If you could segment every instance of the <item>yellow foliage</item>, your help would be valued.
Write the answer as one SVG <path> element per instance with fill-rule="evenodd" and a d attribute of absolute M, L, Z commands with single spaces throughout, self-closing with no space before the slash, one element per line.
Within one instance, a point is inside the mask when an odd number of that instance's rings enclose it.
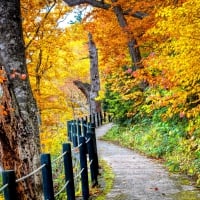
<path fill-rule="evenodd" d="M 23 24 L 24 38 L 26 49 L 26 53 L 29 76 L 33 92 L 40 110 L 41 120 L 41 124 L 40 128 L 41 132 L 41 139 L 42 151 L 56 153 L 59 149 L 58 144 L 62 141 L 66 141 L 66 121 L 78 116 L 85 111 L 74 111 L 75 107 L 78 107 L 78 101 L 82 101 L 85 105 L 85 99 L 79 95 L 72 103 L 71 99 L 72 93 L 77 94 L 78 89 L 71 86 L 74 79 L 89 81 L 89 59 L 85 59 L 88 55 L 88 51 L 87 47 L 84 43 L 87 39 L 87 32 L 84 32 L 83 27 L 79 24 L 70 26 L 65 29 L 60 26 L 59 21 L 67 15 L 72 9 L 67 6 L 63 1 L 43 1 L 39 0 L 35 1 L 27 1 L 23 0 L 21 4 L 23 19 Z M 70 94 L 64 87 L 69 87 L 70 82 Z"/>
<path fill-rule="evenodd" d="M 160 97 L 159 102 L 165 106 L 170 105 L 167 114 L 170 117 L 176 113 L 185 112 L 187 118 L 195 117 L 199 114 L 200 92 L 200 86 L 199 82 L 200 78 L 199 69 L 200 56 L 199 58 L 200 42 L 200 33 L 199 35 L 200 21 L 199 15 L 200 3 L 198 0 L 190 0 L 178 7 L 167 7 L 160 10 L 157 14 L 158 22 L 155 27 L 148 32 L 148 36 L 159 42 L 154 48 L 154 55 L 149 57 L 145 62 L 146 72 L 151 77 L 150 82 L 152 86 L 160 87 L 163 89 L 168 90 L 164 96 Z M 165 79 L 165 82 L 161 81 Z"/>

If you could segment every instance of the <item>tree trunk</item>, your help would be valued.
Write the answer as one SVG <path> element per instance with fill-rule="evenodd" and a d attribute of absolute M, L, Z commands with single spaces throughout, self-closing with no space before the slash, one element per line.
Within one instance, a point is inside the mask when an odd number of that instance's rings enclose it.
<path fill-rule="evenodd" d="M 0 98 L 0 102 L 4 111 L 0 115 L 0 160 L 4 170 L 15 170 L 17 179 L 33 171 L 40 165 L 39 160 L 39 152 L 40 154 L 39 141 L 38 110 L 36 103 L 32 93 L 27 72 L 24 45 L 22 33 L 22 29 L 20 7 L 20 0 L 1 0 L 0 7 L 0 63 L 1 67 L 5 72 L 5 76 L 6 80 L 1 84 L 2 94 Z M 40 173 L 17 183 L 17 193 L 16 200 L 38 200 L 42 199 L 41 194 L 41 184 Z"/>
<path fill-rule="evenodd" d="M 95 100 L 95 99 L 98 95 L 98 93 L 100 89 L 100 81 L 98 67 L 98 52 L 95 44 L 92 39 L 92 36 L 89 32 L 88 37 L 89 41 L 88 43 L 89 49 L 90 67 L 90 84 L 81 82 L 82 81 L 75 80 L 74 83 L 81 91 L 85 96 L 87 99 L 89 106 L 89 111 L 91 115 L 101 111 L 101 104 L 100 102 Z"/>
<path fill-rule="evenodd" d="M 100 89 L 100 82 L 98 66 L 98 52 L 95 44 L 93 41 L 92 36 L 89 32 L 88 37 L 89 41 L 88 43 L 89 47 L 90 65 L 90 79 L 91 85 L 90 96 L 89 101 L 90 99 L 90 114 L 94 114 L 101 111 L 101 106 L 100 102 L 95 100 L 96 97 L 98 97 L 98 93 Z"/>
<path fill-rule="evenodd" d="M 126 30 L 127 36 L 129 39 L 128 45 L 129 51 L 134 68 L 134 70 L 136 70 L 142 67 L 141 62 L 141 56 L 140 52 L 139 47 L 137 44 L 136 38 L 135 40 L 132 36 L 132 35 L 129 30 L 124 28 L 128 27 L 127 21 L 123 13 L 123 11 L 120 5 L 117 5 L 113 7 L 114 12 L 118 20 L 118 22 L 121 28 L 125 30 Z M 116 0 L 112 0 L 113 3 L 118 1 Z"/>

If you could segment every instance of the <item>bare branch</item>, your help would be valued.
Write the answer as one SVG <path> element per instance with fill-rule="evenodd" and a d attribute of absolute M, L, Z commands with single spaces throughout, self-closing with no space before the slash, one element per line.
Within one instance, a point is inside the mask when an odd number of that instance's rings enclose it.
<path fill-rule="evenodd" d="M 89 99 L 89 94 L 91 90 L 91 85 L 87 83 L 84 83 L 78 80 L 76 80 L 72 82 L 79 88 L 77 89 L 80 89 L 83 94 L 84 94 L 87 99 Z"/>
<path fill-rule="evenodd" d="M 72 7 L 77 5 L 86 4 L 90 4 L 92 6 L 108 10 L 111 6 L 112 5 L 102 2 L 104 1 L 90 0 L 64 0 L 68 5 L 68 6 Z"/>
<path fill-rule="evenodd" d="M 45 15 L 42 21 L 38 27 L 37 28 L 34 35 L 25 47 L 26 50 L 37 36 L 44 21 L 45 21 L 49 14 L 56 4 L 55 0 L 53 5 L 52 3 L 52 5 L 48 10 L 48 11 Z"/>
<path fill-rule="evenodd" d="M 94 7 L 100 8 L 108 10 L 110 7 L 111 9 L 111 4 L 104 3 L 104 1 L 100 0 L 99 1 L 95 0 L 64 0 L 68 5 L 69 6 L 71 7 L 83 4 L 88 4 Z M 128 11 L 124 11 L 123 14 L 126 15 L 132 16 L 139 19 L 143 19 L 145 17 L 149 15 L 141 11 L 137 11 L 133 13 L 130 13 L 131 10 L 126 10 Z"/>
<path fill-rule="evenodd" d="M 131 13 L 131 10 L 126 10 L 128 11 L 124 11 L 123 14 L 126 15 L 134 17 L 139 19 L 143 19 L 144 17 L 148 16 L 148 14 L 140 11 L 137 11 L 133 13 Z"/>

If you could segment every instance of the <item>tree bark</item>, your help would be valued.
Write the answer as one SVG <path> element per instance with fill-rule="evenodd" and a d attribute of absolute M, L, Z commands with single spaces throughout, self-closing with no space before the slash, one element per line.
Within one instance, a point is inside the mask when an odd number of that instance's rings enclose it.
<path fill-rule="evenodd" d="M 100 80 L 98 66 L 98 51 L 94 42 L 93 41 L 92 36 L 89 32 L 88 37 L 89 41 L 88 44 L 89 48 L 90 62 L 90 80 L 91 84 L 90 99 L 89 97 L 90 103 L 90 114 L 94 114 L 101 111 L 101 106 L 100 102 L 95 100 L 96 97 L 98 97 L 98 93 L 100 89 Z"/>
<path fill-rule="evenodd" d="M 36 103 L 32 93 L 30 84 L 27 72 L 24 43 L 23 39 L 20 8 L 20 0 L 1 0 L 0 7 L 0 64 L 3 71 L 4 69 L 6 80 L 1 85 L 3 93 L 0 102 L 3 107 L 4 113 L 0 113 L 0 159 L 4 170 L 15 170 L 17 178 L 23 177 L 33 171 L 40 165 L 39 158 L 40 149 L 39 146 L 39 140 L 38 111 Z M 38 174 L 17 183 L 17 193 L 16 200 L 38 200 L 42 199 L 41 194 L 41 182 L 40 175 Z"/>
<path fill-rule="evenodd" d="M 137 44 L 137 43 L 136 39 L 133 38 L 131 32 L 124 28 L 128 27 L 128 24 L 126 18 L 125 19 L 123 11 L 120 5 L 117 5 L 113 7 L 114 12 L 118 20 L 118 22 L 120 26 L 123 30 L 126 30 L 127 35 L 129 39 L 128 44 L 129 51 L 130 55 L 134 68 L 134 70 L 136 70 L 142 67 L 141 62 L 141 56 L 140 52 L 139 47 Z M 113 3 L 118 1 L 116 0 L 112 0 Z"/>
<path fill-rule="evenodd" d="M 89 111 L 91 115 L 101 111 L 101 103 L 95 99 L 98 95 L 98 93 L 100 89 L 100 82 L 98 66 L 98 52 L 95 44 L 92 38 L 92 36 L 89 32 L 88 37 L 89 40 L 88 45 L 89 49 L 90 67 L 90 84 L 79 81 L 78 80 L 74 81 L 74 83 L 81 91 L 85 96 L 87 99 L 89 106 Z"/>
<path fill-rule="evenodd" d="M 90 90 L 91 92 L 91 85 L 88 83 L 84 83 L 78 80 L 76 80 L 72 82 L 79 88 L 77 89 L 80 89 L 82 93 L 83 93 L 86 98 L 89 104 Z"/>

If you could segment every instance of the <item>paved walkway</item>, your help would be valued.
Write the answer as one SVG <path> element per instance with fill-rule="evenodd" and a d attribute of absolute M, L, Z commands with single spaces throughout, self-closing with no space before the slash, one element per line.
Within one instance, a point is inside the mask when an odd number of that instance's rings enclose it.
<path fill-rule="evenodd" d="M 101 137 L 104 134 L 111 128 L 112 124 L 108 124 L 96 129 L 97 141 L 97 145 L 99 157 L 107 162 L 112 168 L 115 175 L 114 187 L 107 196 L 105 200 L 200 200 L 200 191 L 196 190 L 193 186 L 189 185 L 183 185 L 180 183 L 182 179 L 177 175 L 171 175 L 166 171 L 162 165 L 154 160 L 145 157 L 133 151 L 113 144 L 108 142 L 102 141 L 97 138 Z"/>

